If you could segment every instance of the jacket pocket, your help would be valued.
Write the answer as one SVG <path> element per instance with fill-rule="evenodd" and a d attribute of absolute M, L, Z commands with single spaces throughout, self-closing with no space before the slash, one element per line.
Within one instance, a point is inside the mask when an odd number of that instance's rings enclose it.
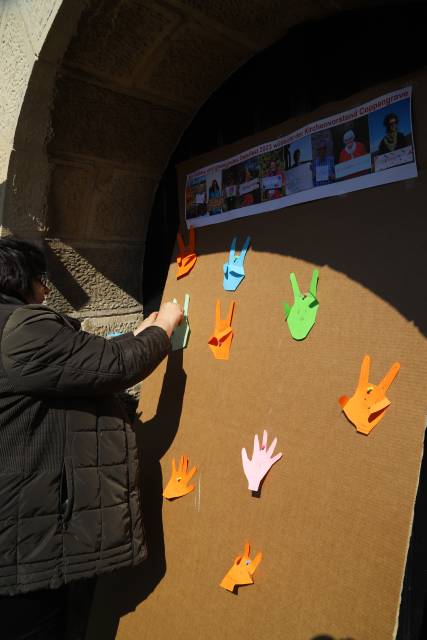
<path fill-rule="evenodd" d="M 60 486 L 59 503 L 59 511 L 63 526 L 66 526 L 71 516 L 73 507 L 74 497 L 73 477 L 71 459 L 72 458 L 66 457 L 62 466 Z"/>

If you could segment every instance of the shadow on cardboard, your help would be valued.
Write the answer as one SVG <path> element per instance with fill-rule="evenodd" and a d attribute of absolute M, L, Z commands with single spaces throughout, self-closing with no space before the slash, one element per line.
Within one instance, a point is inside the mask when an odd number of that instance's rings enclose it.
<path fill-rule="evenodd" d="M 350 278 L 386 301 L 427 336 L 426 298 L 422 284 L 426 278 L 427 222 L 423 205 L 427 186 L 422 176 L 416 179 L 396 183 L 291 207 L 285 210 L 245 218 L 203 228 L 196 230 L 196 248 L 199 255 L 218 253 L 218 280 L 222 277 L 222 256 L 226 257 L 233 237 L 246 234 L 252 237 L 251 251 L 269 254 L 288 256 L 322 267 L 326 266 Z M 160 259 L 147 250 L 144 271 L 145 276 L 144 307 L 146 314 L 158 307 L 167 273 L 164 265 L 156 261 Z M 246 276 L 250 277 L 250 254 Z M 164 281 L 159 283 L 159 275 L 163 271 Z M 158 246 L 152 237 L 153 246 Z"/>
<path fill-rule="evenodd" d="M 178 430 L 186 382 L 186 375 L 182 365 L 183 357 L 182 350 L 170 353 L 156 414 L 151 420 L 144 422 L 144 415 L 140 413 L 136 419 L 136 430 L 140 459 L 142 509 L 148 555 L 147 559 L 139 566 L 114 572 L 99 578 L 88 628 L 86 640 L 115 640 L 120 617 L 132 611 L 153 592 L 166 573 L 165 549 L 162 518 L 163 490 L 163 480 L 160 461 L 171 445 Z"/>

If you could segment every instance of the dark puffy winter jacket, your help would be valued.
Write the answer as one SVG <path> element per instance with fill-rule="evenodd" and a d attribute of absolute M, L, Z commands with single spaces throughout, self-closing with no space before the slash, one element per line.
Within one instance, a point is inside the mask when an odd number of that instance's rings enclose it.
<path fill-rule="evenodd" d="M 149 327 L 136 337 L 131 333 L 109 340 L 81 331 L 79 322 L 41 305 L 22 305 L 15 299 L 0 301 L 1 360 L 0 365 L 0 594 L 12 594 L 50 587 L 56 588 L 72 580 L 91 576 L 141 562 L 146 554 L 140 510 L 139 490 L 137 481 L 138 461 L 135 437 L 132 427 L 114 394 L 132 386 L 152 372 L 169 351 L 170 343 L 167 334 L 160 327 Z"/>

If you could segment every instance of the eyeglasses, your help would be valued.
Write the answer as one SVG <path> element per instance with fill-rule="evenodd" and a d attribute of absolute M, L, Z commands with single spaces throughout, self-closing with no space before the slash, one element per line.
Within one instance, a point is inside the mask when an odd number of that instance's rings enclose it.
<path fill-rule="evenodd" d="M 46 272 L 42 272 L 44 273 L 39 274 L 38 279 L 40 282 L 44 287 L 48 287 L 48 276 Z"/>

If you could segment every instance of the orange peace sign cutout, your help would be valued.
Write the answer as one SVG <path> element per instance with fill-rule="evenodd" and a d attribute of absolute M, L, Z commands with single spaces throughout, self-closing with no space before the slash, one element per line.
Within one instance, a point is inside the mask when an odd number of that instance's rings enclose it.
<path fill-rule="evenodd" d="M 177 238 L 179 253 L 177 259 L 178 269 L 176 277 L 178 280 L 188 274 L 193 268 L 196 262 L 197 258 L 195 250 L 195 232 L 194 227 L 190 227 L 189 245 L 187 246 L 184 244 L 181 233 L 178 233 Z"/>
<path fill-rule="evenodd" d="M 237 556 L 234 563 L 221 582 L 220 586 L 225 589 L 232 592 L 240 585 L 254 584 L 253 575 L 262 560 L 262 553 L 258 552 L 252 561 L 250 557 L 250 544 L 245 542 L 243 555 Z"/>
<path fill-rule="evenodd" d="M 390 400 L 386 396 L 386 392 L 396 376 L 400 368 L 400 362 L 395 362 L 378 385 L 369 382 L 370 360 L 370 356 L 366 355 L 363 359 L 361 366 L 358 384 L 352 397 L 342 396 L 338 399 L 342 409 L 349 421 L 353 423 L 356 427 L 357 432 L 368 435 L 383 417 L 386 410 L 391 404 Z"/>
<path fill-rule="evenodd" d="M 235 304 L 234 300 L 230 303 L 226 319 L 221 319 L 221 308 L 220 301 L 217 299 L 216 306 L 216 315 L 214 332 L 208 342 L 210 348 L 213 354 L 216 359 L 228 360 L 232 341 L 234 335 L 231 326 Z"/>

